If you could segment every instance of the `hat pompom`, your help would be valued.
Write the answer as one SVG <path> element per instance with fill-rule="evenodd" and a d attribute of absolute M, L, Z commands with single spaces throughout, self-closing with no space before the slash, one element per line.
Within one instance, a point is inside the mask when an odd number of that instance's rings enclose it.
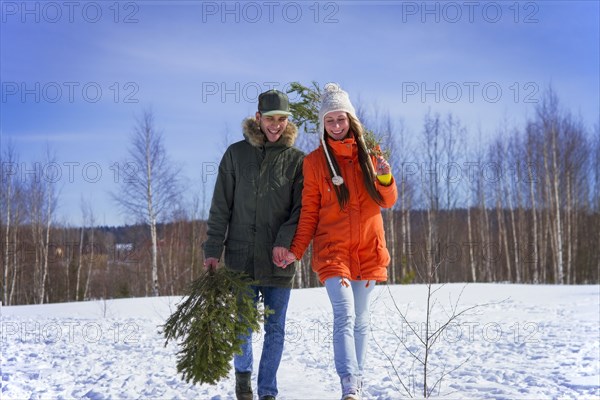
<path fill-rule="evenodd" d="M 327 83 L 324 87 L 323 97 L 339 92 L 343 91 L 342 90 L 339 84 L 335 83 L 331 82 L 333 83 Z"/>
<path fill-rule="evenodd" d="M 332 82 L 331 83 L 327 83 L 324 88 L 325 91 L 333 92 L 334 91 L 340 91 L 341 89 L 341 88 L 338 83 Z"/>

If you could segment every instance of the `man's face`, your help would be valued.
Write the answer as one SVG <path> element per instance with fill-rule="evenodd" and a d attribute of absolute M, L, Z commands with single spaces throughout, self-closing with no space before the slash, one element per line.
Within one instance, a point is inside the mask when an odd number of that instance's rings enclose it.
<path fill-rule="evenodd" d="M 262 131 L 266 136 L 269 142 L 274 142 L 278 141 L 287 126 L 288 122 L 288 117 L 285 115 L 273 115 L 265 116 L 257 112 L 256 115 L 256 119 L 259 124 Z"/>

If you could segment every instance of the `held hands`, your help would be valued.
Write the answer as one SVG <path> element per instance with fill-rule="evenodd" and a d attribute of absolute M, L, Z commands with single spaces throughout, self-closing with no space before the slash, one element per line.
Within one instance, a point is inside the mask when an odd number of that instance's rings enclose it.
<path fill-rule="evenodd" d="M 273 261 L 275 265 L 279 267 L 284 269 L 290 264 L 297 260 L 294 254 L 284 247 L 273 247 Z"/>
<path fill-rule="evenodd" d="M 279 267 L 284 269 L 290 264 L 297 260 L 294 254 L 284 247 L 273 247 L 273 262 Z M 204 260 L 204 265 L 205 269 L 215 271 L 218 265 L 218 259 L 210 257 Z"/>

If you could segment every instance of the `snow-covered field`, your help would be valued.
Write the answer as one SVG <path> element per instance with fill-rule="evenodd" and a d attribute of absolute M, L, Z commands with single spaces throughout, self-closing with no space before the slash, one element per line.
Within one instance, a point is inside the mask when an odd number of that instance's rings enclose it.
<path fill-rule="evenodd" d="M 445 323 L 463 289 L 456 311 L 482 304 L 452 323 L 432 348 L 428 381 L 435 384 L 443 370 L 447 374 L 432 396 L 436 398 L 534 399 L 547 398 L 600 399 L 600 286 L 533 286 L 502 284 L 449 284 L 436 291 L 433 326 Z M 2 338 L 1 381 L 2 399 L 233 399 L 234 373 L 215 386 L 186 384 L 175 372 L 175 344 L 165 347 L 160 327 L 181 298 L 175 297 L 159 297 L 30 306 L 1 307 Z M 399 379 L 415 397 L 421 397 L 422 369 L 408 351 L 421 352 L 422 348 L 411 329 L 425 333 L 422 324 L 425 315 L 426 287 L 421 285 L 376 287 L 372 316 L 373 330 L 366 377 L 366 399 L 396 399 L 409 397 Z M 331 309 L 324 288 L 293 290 L 289 311 L 284 356 L 279 372 L 280 399 L 339 399 L 338 380 L 334 370 L 331 339 Z M 407 323 L 401 320 L 391 296 L 400 310 L 407 315 Z M 255 345 L 257 350 L 261 343 L 260 335 L 256 335 Z"/>

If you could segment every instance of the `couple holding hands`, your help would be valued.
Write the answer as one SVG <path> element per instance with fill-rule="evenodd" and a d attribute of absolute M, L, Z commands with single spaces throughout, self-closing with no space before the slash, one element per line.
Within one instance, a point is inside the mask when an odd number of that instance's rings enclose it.
<path fill-rule="evenodd" d="M 360 400 L 363 389 L 363 378 L 369 331 L 369 301 L 376 282 L 387 280 L 387 269 L 390 259 L 386 246 L 381 208 L 392 208 L 397 198 L 397 189 L 388 163 L 383 157 L 370 155 L 364 139 L 364 131 L 347 94 L 336 84 L 326 84 L 321 100 L 318 130 L 321 145 L 306 156 L 293 145 L 299 130 L 288 118 L 290 114 L 287 95 L 272 89 L 260 94 L 257 114 L 243 122 L 244 140 L 229 146 L 221 161 L 208 221 L 207 239 L 204 244 L 205 268 L 215 268 L 225 248 L 224 261 L 226 267 L 246 273 L 259 284 L 253 287 L 256 303 L 261 299 L 274 312 L 265 319 L 265 336 L 257 377 L 258 395 L 260 400 L 274 400 L 278 393 L 276 374 L 282 356 L 285 333 L 285 321 L 296 265 L 313 241 L 312 267 L 326 289 L 332 306 L 334 319 L 333 340 L 335 368 L 339 376 L 343 400 Z M 252 335 L 249 331 L 241 354 L 234 356 L 237 400 L 253 400 L 251 380 L 253 367 Z"/>

